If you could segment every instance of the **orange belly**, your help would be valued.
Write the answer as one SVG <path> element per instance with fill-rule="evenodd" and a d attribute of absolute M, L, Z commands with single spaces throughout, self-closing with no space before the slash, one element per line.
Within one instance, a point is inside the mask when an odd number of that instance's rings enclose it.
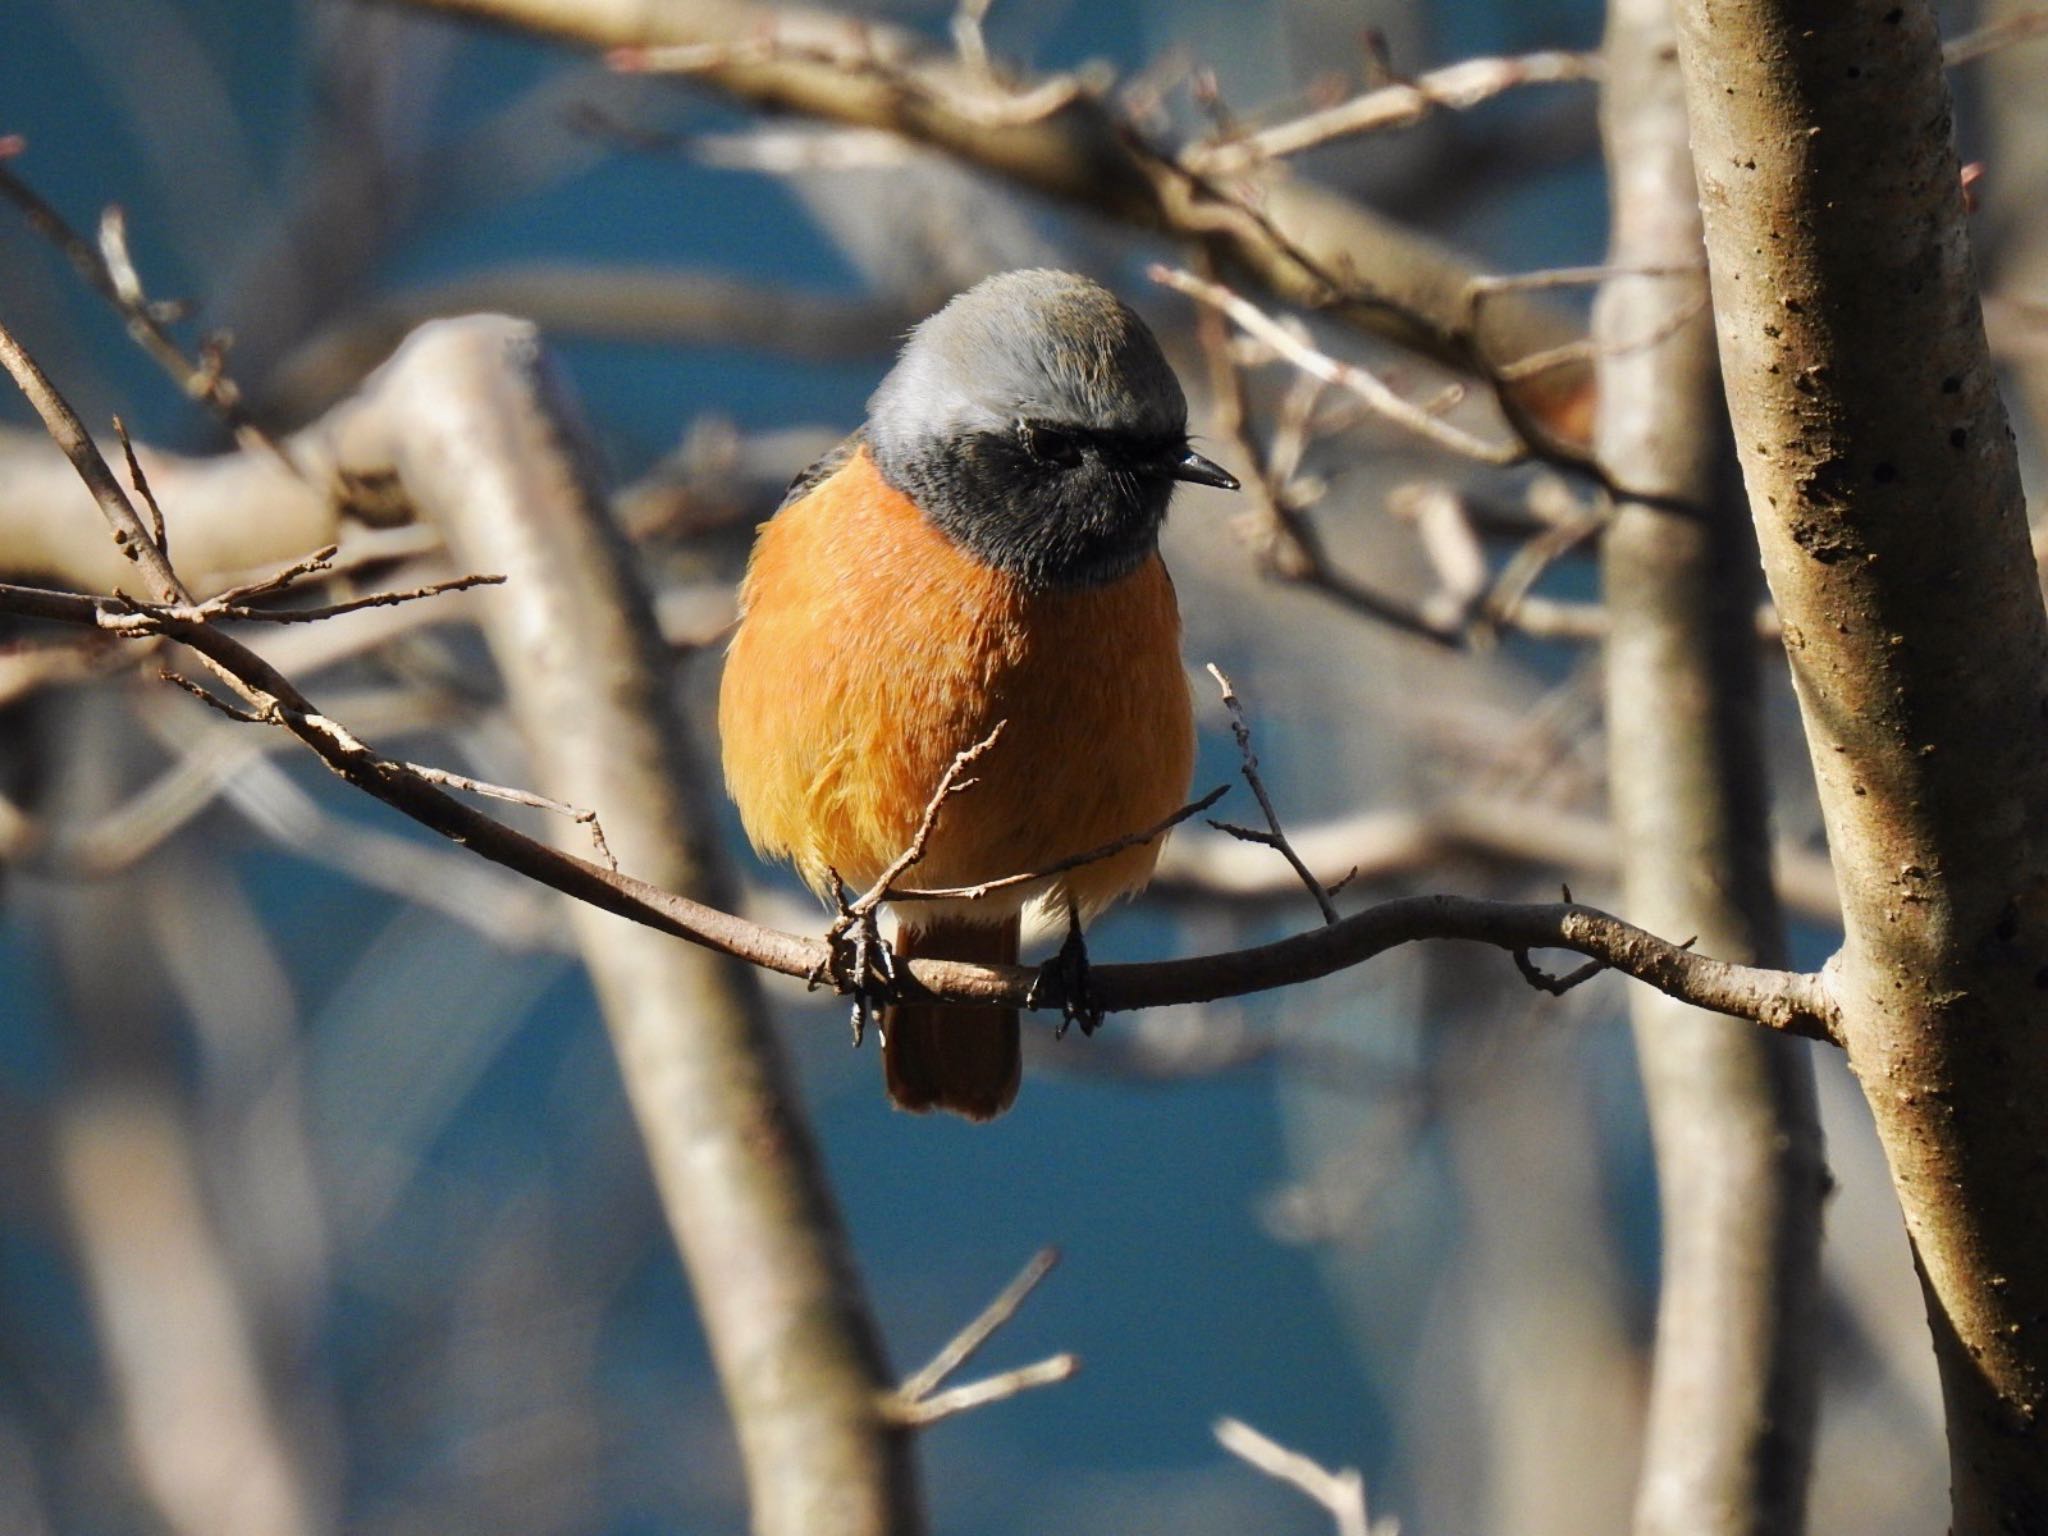
<path fill-rule="evenodd" d="M 1130 576 L 1102 587 L 1035 592 L 965 553 L 882 480 L 865 451 L 763 527 L 741 592 L 741 619 L 722 678 L 719 719 L 727 784 L 757 849 L 792 861 L 812 888 L 826 894 L 834 869 L 855 890 L 868 886 L 911 841 L 930 797 L 955 755 L 1003 723 L 1001 738 L 969 771 L 975 783 L 946 802 L 921 862 L 901 882 L 929 888 L 967 885 L 1043 868 L 1161 821 L 1186 800 L 1195 741 L 1172 583 L 1156 554 Z M 1085 917 L 1149 879 L 1158 841 L 952 912 L 998 923 L 1034 896 L 1073 900 Z"/>

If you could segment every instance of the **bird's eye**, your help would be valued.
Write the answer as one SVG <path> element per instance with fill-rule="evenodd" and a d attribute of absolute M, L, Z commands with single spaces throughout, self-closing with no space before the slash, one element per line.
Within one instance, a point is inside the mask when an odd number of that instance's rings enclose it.
<path fill-rule="evenodd" d="M 1045 425 L 1019 420 L 1018 425 L 1019 434 L 1026 453 L 1037 462 L 1063 468 L 1073 467 L 1081 461 L 1081 444 L 1075 434 Z"/>

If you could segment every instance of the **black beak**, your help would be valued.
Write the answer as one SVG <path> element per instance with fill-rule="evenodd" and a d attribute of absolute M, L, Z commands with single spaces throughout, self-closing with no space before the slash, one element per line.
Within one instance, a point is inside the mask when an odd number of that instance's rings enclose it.
<path fill-rule="evenodd" d="M 1188 450 L 1168 470 L 1169 477 L 1177 481 L 1198 484 L 1233 491 L 1240 489 L 1240 482 L 1231 474 L 1215 463 L 1192 450 Z"/>

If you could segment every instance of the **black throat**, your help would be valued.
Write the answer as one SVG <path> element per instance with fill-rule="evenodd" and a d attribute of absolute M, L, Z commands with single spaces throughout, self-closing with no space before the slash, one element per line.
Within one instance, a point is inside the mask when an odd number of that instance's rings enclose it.
<path fill-rule="evenodd" d="M 1072 460 L 1055 464 L 1029 454 L 1014 435 L 991 433 L 967 434 L 893 460 L 877 457 L 877 467 L 890 485 L 909 497 L 937 527 L 976 557 L 1039 590 L 1103 585 L 1131 574 L 1154 552 L 1174 482 L 1158 469 L 1175 443 L 1136 440 L 1120 434 L 1064 432 Z"/>

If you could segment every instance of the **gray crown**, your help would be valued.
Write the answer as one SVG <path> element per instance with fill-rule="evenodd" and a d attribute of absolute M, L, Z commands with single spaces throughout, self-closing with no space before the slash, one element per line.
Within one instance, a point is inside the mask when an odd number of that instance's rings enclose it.
<path fill-rule="evenodd" d="M 1131 308 L 1098 284 L 1075 274 L 1039 269 L 1000 274 L 978 283 L 914 329 L 898 361 L 869 400 L 869 439 L 883 465 L 910 461 L 939 441 L 979 432 L 1008 431 L 1019 418 L 1157 440 L 1185 434 L 1187 409 L 1182 389 L 1147 326 Z"/>
<path fill-rule="evenodd" d="M 871 399 L 866 439 L 883 479 L 910 498 L 930 521 L 976 557 L 1038 588 L 1108 583 L 1136 569 L 1152 552 L 1176 482 L 1235 487 L 1229 474 L 1188 448 L 1186 400 L 1154 337 L 1135 312 L 1099 285 L 1070 273 L 1029 269 L 982 281 L 915 329 L 896 364 Z"/>

